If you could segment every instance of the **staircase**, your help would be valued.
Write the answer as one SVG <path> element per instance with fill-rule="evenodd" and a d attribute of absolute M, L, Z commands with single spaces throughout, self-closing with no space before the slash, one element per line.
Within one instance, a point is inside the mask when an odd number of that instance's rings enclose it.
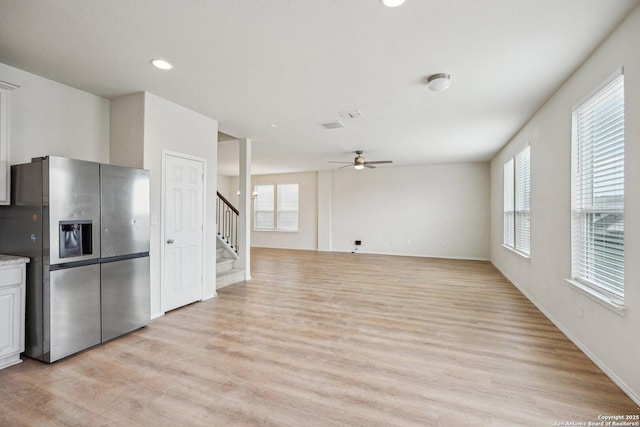
<path fill-rule="evenodd" d="M 239 259 L 238 252 L 237 238 L 238 236 L 237 232 L 239 211 L 226 199 L 218 191 L 217 196 L 217 211 L 216 215 L 217 229 L 216 273 L 216 290 L 229 285 L 243 281 L 245 277 L 244 270 L 234 268 L 234 262 Z"/>
<path fill-rule="evenodd" d="M 219 239 L 217 243 L 216 260 L 216 289 L 220 289 L 226 286 L 243 281 L 245 276 L 244 270 L 234 268 L 234 263 L 237 259 L 225 246 Z"/>

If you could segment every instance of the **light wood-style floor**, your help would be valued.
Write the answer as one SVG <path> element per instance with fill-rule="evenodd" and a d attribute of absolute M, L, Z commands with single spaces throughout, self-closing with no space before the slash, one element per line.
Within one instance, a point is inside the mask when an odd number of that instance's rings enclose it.
<path fill-rule="evenodd" d="M 257 425 L 270 426 L 525 426 L 553 426 L 556 421 L 598 421 L 598 415 L 639 414 L 637 406 L 526 299 L 488 263 L 481 262 L 263 249 L 253 250 L 253 281 L 221 289 L 218 298 L 170 312 L 144 329 L 50 366 L 31 359 L 0 372 L 0 426 L 36 425 L 213 426 Z"/>

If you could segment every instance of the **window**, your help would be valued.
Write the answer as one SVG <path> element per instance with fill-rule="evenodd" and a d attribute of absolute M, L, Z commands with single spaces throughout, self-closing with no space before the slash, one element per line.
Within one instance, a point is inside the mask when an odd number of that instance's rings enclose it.
<path fill-rule="evenodd" d="M 514 175 L 514 159 L 512 158 L 504 164 L 504 237 L 503 241 L 504 245 L 511 248 L 515 248 L 515 214 L 514 210 L 515 206 L 514 201 L 514 192 L 515 188 Z"/>
<path fill-rule="evenodd" d="M 505 246 L 525 255 L 530 255 L 530 147 L 529 145 L 504 164 L 503 186 L 504 190 L 504 220 L 503 243 Z"/>
<path fill-rule="evenodd" d="M 515 197 L 515 213 L 516 217 L 515 226 L 515 249 L 527 255 L 530 253 L 530 148 L 528 146 L 515 156 L 515 182 L 516 186 Z"/>
<path fill-rule="evenodd" d="M 277 229 L 283 231 L 298 231 L 298 184 L 282 184 L 278 186 L 278 210 Z"/>
<path fill-rule="evenodd" d="M 254 201 L 254 229 L 265 230 L 270 230 L 274 229 L 275 223 L 275 219 L 274 214 L 275 210 L 274 201 L 274 185 L 258 185 L 253 189 L 257 195 Z"/>
<path fill-rule="evenodd" d="M 589 287 L 610 299 L 619 300 L 624 299 L 624 75 L 620 71 L 613 79 L 573 111 L 572 135 L 573 139 L 573 188 L 572 245 L 573 270 L 572 275 L 574 280 Z"/>
<path fill-rule="evenodd" d="M 280 184 L 276 186 L 272 185 L 258 185 L 253 188 L 256 194 L 254 205 L 254 230 L 282 231 L 298 231 L 298 198 L 299 188 L 298 184 Z"/>

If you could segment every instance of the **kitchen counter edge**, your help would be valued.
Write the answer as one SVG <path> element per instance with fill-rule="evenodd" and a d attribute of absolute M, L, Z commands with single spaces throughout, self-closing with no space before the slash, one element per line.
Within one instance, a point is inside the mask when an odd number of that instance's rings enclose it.
<path fill-rule="evenodd" d="M 5 266 L 12 265 L 16 265 L 24 263 L 29 263 L 30 259 L 27 257 L 10 255 L 0 254 L 0 267 Z"/>

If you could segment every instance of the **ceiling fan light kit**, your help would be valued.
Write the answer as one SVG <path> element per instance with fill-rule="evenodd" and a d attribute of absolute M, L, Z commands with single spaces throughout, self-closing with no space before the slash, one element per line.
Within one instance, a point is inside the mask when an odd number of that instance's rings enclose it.
<path fill-rule="evenodd" d="M 438 73 L 432 75 L 428 77 L 427 81 L 427 85 L 429 89 L 435 92 L 440 92 L 445 90 L 450 87 L 451 82 L 451 78 L 450 74 L 446 73 Z"/>
<path fill-rule="evenodd" d="M 343 168 L 352 167 L 357 170 L 361 170 L 365 168 L 375 169 L 377 167 L 373 164 L 391 164 L 392 162 L 391 160 L 379 161 L 366 161 L 365 157 L 361 155 L 364 153 L 361 149 L 354 152 L 356 155 L 353 162 L 329 161 L 329 163 L 336 163 L 347 164 L 339 168 Z"/>

